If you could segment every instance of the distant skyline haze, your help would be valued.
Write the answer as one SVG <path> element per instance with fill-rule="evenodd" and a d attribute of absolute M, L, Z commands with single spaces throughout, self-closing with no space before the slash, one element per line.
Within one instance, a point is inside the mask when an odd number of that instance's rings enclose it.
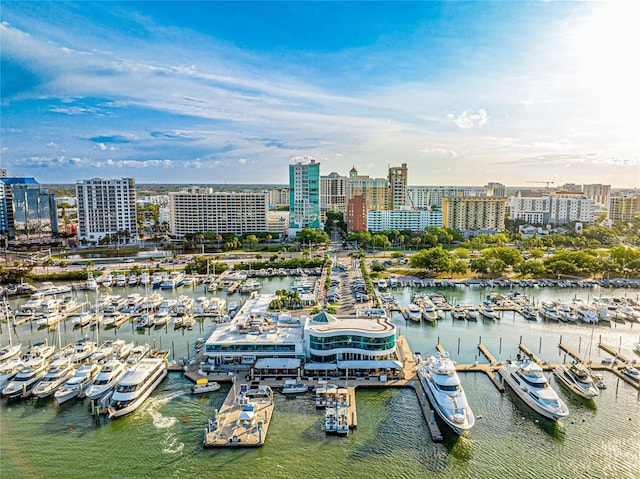
<path fill-rule="evenodd" d="M 615 187 L 640 187 L 640 67 L 640 2 L 45 2 L 5 1 L 0 4 L 1 66 L 0 166 L 11 176 L 34 176 L 42 183 L 74 183 L 77 179 L 134 177 L 138 183 L 225 183 L 287 184 L 289 165 L 295 157 L 313 156 L 320 163 L 323 176 L 335 171 L 345 176 L 353 165 L 362 174 L 386 178 L 388 166 L 409 165 L 409 184 L 481 185 L 494 180 L 512 186 L 534 181 L 611 184 Z"/>

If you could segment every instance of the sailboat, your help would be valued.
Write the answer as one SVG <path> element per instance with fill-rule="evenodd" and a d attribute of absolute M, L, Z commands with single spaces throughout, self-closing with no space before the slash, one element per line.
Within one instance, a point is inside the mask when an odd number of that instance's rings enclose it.
<path fill-rule="evenodd" d="M 14 345 L 12 341 L 12 337 L 11 330 L 13 326 L 9 318 L 12 314 L 9 308 L 8 304 L 3 304 L 3 312 L 6 317 L 7 321 L 7 327 L 9 334 L 9 345 L 4 347 L 0 349 L 0 362 L 1 362 L 19 355 L 21 351 L 21 344 Z"/>

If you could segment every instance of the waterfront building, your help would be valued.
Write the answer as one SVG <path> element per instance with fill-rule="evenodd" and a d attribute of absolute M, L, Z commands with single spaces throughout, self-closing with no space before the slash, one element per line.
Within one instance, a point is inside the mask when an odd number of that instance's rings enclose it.
<path fill-rule="evenodd" d="M 333 211 L 341 213 L 346 217 L 347 211 L 347 193 L 348 179 L 346 176 L 342 176 L 335 172 L 329 174 L 321 177 L 321 182 L 320 193 L 322 222 L 326 222 L 326 211 Z"/>
<path fill-rule="evenodd" d="M 608 200 L 607 215 L 609 222 L 623 221 L 627 222 L 632 220 L 636 216 L 640 215 L 640 195 L 625 194 L 621 195 L 610 196 Z"/>
<path fill-rule="evenodd" d="M 506 198 L 492 197 L 476 197 L 444 196 L 442 210 L 443 218 L 443 227 L 456 229 L 460 230 L 463 236 L 472 236 L 483 233 L 493 234 L 505 230 L 505 225 L 504 221 Z"/>
<path fill-rule="evenodd" d="M 597 205 L 606 207 L 611 190 L 611 185 L 597 184 L 584 184 L 582 187 L 582 191 L 584 195 L 588 198 L 593 199 Z"/>
<path fill-rule="evenodd" d="M 304 353 L 302 336 L 303 330 L 301 321 L 288 315 L 271 314 L 267 312 L 269 305 L 277 297 L 272 294 L 254 294 L 245 302 L 232 321 L 225 323 L 220 323 L 205 343 L 204 359 L 205 363 L 204 368 L 210 370 L 232 369 L 236 367 L 248 367 L 254 365 L 258 360 L 268 358 L 287 358 L 300 360 L 304 358 Z"/>
<path fill-rule="evenodd" d="M 388 204 L 387 209 L 393 210 L 405 208 L 408 204 L 407 190 L 408 182 L 408 171 L 407 164 L 403 163 L 400 167 L 389 167 L 388 174 L 388 183 L 389 187 Z"/>
<path fill-rule="evenodd" d="M 267 231 L 272 234 L 272 238 L 282 238 L 288 236 L 289 230 L 289 211 L 269 211 L 267 214 Z"/>
<path fill-rule="evenodd" d="M 503 184 L 495 182 L 489 182 L 485 187 L 485 192 L 486 196 L 495 197 L 506 197 L 506 186 Z"/>
<path fill-rule="evenodd" d="M 309 158 L 308 162 L 301 160 L 296 161 L 296 163 L 289 165 L 289 187 L 290 191 L 289 200 L 290 221 L 289 230 L 289 234 L 292 236 L 296 235 L 299 231 L 307 227 L 315 229 L 321 228 L 320 213 L 320 165 L 314 158 Z"/>
<path fill-rule="evenodd" d="M 135 182 L 134 178 L 106 179 L 95 178 L 86 180 L 77 180 L 76 185 L 76 193 L 78 208 L 78 240 L 86 242 L 96 243 L 108 236 L 117 236 L 117 242 L 121 244 L 135 242 L 137 238 L 136 195 Z"/>
<path fill-rule="evenodd" d="M 32 177 L 27 178 L 17 177 L 0 177 L 0 234 L 10 241 L 38 241 L 56 238 L 58 234 L 58 227 L 56 201 L 55 195 L 50 193 Z"/>
<path fill-rule="evenodd" d="M 275 187 L 269 190 L 269 208 L 289 207 L 289 201 L 290 191 L 289 187 Z"/>
<path fill-rule="evenodd" d="M 171 234 L 180 237 L 192 233 L 198 233 L 213 232 L 217 234 L 240 234 L 267 231 L 268 195 L 264 192 L 223 192 L 215 191 L 211 188 L 197 187 L 192 187 L 184 191 L 169 193 L 169 223 Z"/>
<path fill-rule="evenodd" d="M 375 370 L 399 370 L 403 366 L 397 359 L 396 347 L 397 333 L 396 325 L 380 317 L 337 316 L 323 311 L 305 321 L 304 334 L 305 353 L 308 360 L 304 367 L 307 375 L 312 375 L 312 371 L 317 371 L 319 376 L 340 374 L 341 376 Z"/>
<path fill-rule="evenodd" d="M 408 186 L 407 192 L 408 196 L 408 200 L 411 207 L 420 209 L 432 207 L 442 208 L 442 201 L 445 196 L 485 196 L 484 188 L 473 187 L 469 186 Z"/>
<path fill-rule="evenodd" d="M 369 211 L 367 214 L 367 230 L 373 233 L 388 230 L 401 230 L 408 229 L 412 231 L 424 231 L 426 227 L 433 226 L 442 227 L 442 211 L 438 209 L 410 209 L 406 208 L 401 210 L 387 210 Z"/>

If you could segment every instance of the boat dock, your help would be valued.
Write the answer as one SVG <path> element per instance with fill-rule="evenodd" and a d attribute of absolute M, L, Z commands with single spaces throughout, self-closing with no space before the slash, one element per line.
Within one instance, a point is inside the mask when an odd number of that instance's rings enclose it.
<path fill-rule="evenodd" d="M 421 382 L 422 381 L 416 380 L 411 382 L 418 398 L 419 404 L 426 422 L 431 437 L 434 442 L 443 442 L 443 436 L 435 419 L 435 413 L 431 405 Z"/>
<path fill-rule="evenodd" d="M 238 391 L 234 381 L 234 387 L 232 387 L 219 411 L 215 411 L 214 418 L 210 419 L 208 425 L 205 429 L 203 443 L 204 447 L 259 447 L 264 445 L 274 410 L 273 395 L 271 388 L 262 386 L 254 390 L 249 388 L 248 384 L 241 384 Z"/>
<path fill-rule="evenodd" d="M 528 356 L 535 362 L 540 365 L 546 364 L 549 362 L 543 360 L 539 357 L 527 346 L 523 343 L 521 342 L 518 346 L 521 351 Z"/>

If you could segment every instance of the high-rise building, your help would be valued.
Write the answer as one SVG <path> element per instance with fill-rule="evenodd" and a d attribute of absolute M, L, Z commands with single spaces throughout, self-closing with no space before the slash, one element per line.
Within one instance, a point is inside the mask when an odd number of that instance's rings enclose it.
<path fill-rule="evenodd" d="M 584 184 L 582 187 L 582 191 L 585 196 L 589 198 L 594 200 L 598 205 L 605 206 L 608 204 L 608 200 L 610 193 L 611 189 L 611 185 L 595 184 Z"/>
<path fill-rule="evenodd" d="M 640 195 L 623 195 L 615 196 L 611 195 L 608 200 L 607 215 L 609 222 L 623 221 L 626 222 L 630 221 L 635 217 L 640 215 Z"/>
<path fill-rule="evenodd" d="M 43 240 L 56 238 L 59 232 L 58 227 L 56 201 L 55 195 L 48 193 L 46 188 L 42 187 L 34 178 L 8 177 L 0 177 L 0 234 L 9 240 Z"/>
<path fill-rule="evenodd" d="M 349 173 L 347 189 L 347 226 L 348 230 L 353 232 L 366 231 L 366 212 L 372 210 L 382 210 L 387 209 L 388 187 L 388 180 L 385 178 L 372 178 L 366 175 L 360 175 L 354 166 Z"/>
<path fill-rule="evenodd" d="M 321 182 L 320 191 L 322 222 L 324 223 L 326 219 L 326 211 L 333 211 L 341 213 L 346 217 L 347 201 L 347 194 L 348 178 L 333 172 L 326 176 L 321 176 Z"/>
<path fill-rule="evenodd" d="M 136 191 L 134 178 L 110 179 L 95 178 L 87 180 L 80 180 L 76 182 L 76 192 L 78 208 L 78 240 L 88 242 L 95 243 L 109 236 L 121 244 L 137 242 Z"/>
<path fill-rule="evenodd" d="M 582 192 L 582 187 L 583 186 L 572 183 L 566 183 L 559 188 L 558 189 L 559 191 L 570 192 Z"/>
<path fill-rule="evenodd" d="M 486 196 L 493 197 L 506 197 L 506 188 L 503 184 L 495 182 L 489 182 L 485 187 Z"/>
<path fill-rule="evenodd" d="M 591 224 L 594 224 L 595 202 L 579 192 L 558 192 L 552 194 L 537 196 L 524 196 L 520 193 L 510 198 L 510 219 L 523 220 L 530 224 L 541 225 L 563 225 L 575 221 Z"/>
<path fill-rule="evenodd" d="M 389 167 L 388 174 L 389 195 L 388 196 L 388 209 L 392 210 L 396 210 L 404 208 L 408 205 L 407 191 L 408 183 L 408 171 L 407 164 L 403 163 L 400 167 Z"/>
<path fill-rule="evenodd" d="M 442 208 L 442 200 L 444 196 L 484 196 L 485 192 L 484 188 L 467 186 L 409 186 L 408 191 L 409 205 L 414 208 L 426 208 L 433 207 Z"/>
<path fill-rule="evenodd" d="M 294 236 L 301 230 L 307 227 L 317 229 L 321 227 L 320 214 L 320 164 L 314 158 L 309 158 L 308 162 L 300 160 L 293 164 L 289 165 L 289 185 L 290 193 L 289 197 L 290 219 L 290 224 L 289 235 Z"/>
<path fill-rule="evenodd" d="M 6 169 L 0 169 L 0 178 L 5 178 L 6 176 Z"/>
<path fill-rule="evenodd" d="M 413 209 L 404 209 L 402 210 L 385 210 L 369 211 L 367 214 L 367 230 L 373 232 L 377 232 L 389 230 L 401 230 L 408 229 L 412 231 L 424 231 L 426 227 L 435 226 L 442 227 L 442 211 L 438 209 L 431 210 L 423 209 L 419 210 Z"/>
<path fill-rule="evenodd" d="M 443 200 L 442 215 L 443 213 L 443 228 L 459 229 L 464 236 L 471 236 L 482 233 L 494 233 L 502 231 L 505 229 L 504 219 L 506 198 L 492 197 L 467 197 L 445 196 Z"/>
<path fill-rule="evenodd" d="M 212 188 L 193 187 L 184 191 L 169 193 L 169 224 L 171 233 L 178 237 L 194 233 L 240 234 L 262 232 L 267 231 L 268 196 L 266 192 L 255 193 L 241 192 L 214 192 Z"/>
<path fill-rule="evenodd" d="M 289 207 L 290 193 L 289 187 L 273 187 L 269 192 L 269 208 L 276 208 L 285 206 Z"/>
<path fill-rule="evenodd" d="M 347 201 L 347 217 L 346 221 L 348 230 L 352 232 L 362 232 L 367 230 L 367 225 L 366 220 L 367 216 L 365 200 L 362 195 L 357 195 Z"/>

